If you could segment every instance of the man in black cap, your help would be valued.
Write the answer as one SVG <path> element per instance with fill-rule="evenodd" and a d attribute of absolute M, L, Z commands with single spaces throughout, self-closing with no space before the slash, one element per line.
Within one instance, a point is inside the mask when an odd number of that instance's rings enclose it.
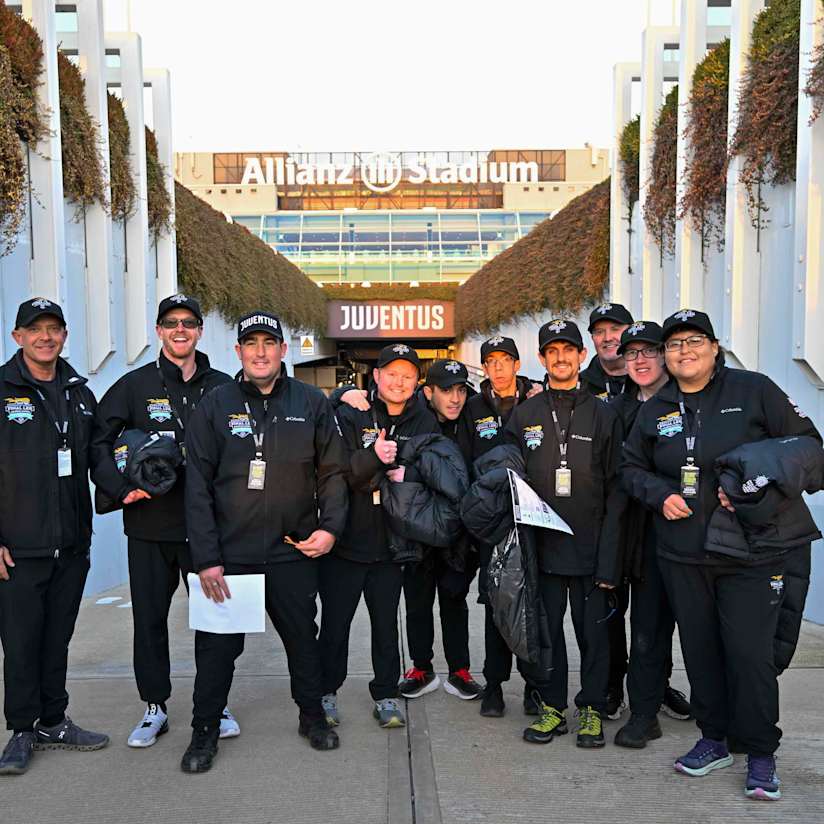
<path fill-rule="evenodd" d="M 0 580 L 0 638 L 4 652 L 5 718 L 12 735 L 0 757 L 0 776 L 25 773 L 35 749 L 97 750 L 108 744 L 108 736 L 78 728 L 65 713 L 69 699 L 66 690 L 67 655 L 90 563 L 92 515 L 88 476 L 91 437 L 96 401 L 85 380 L 60 356 L 68 334 L 63 313 L 58 303 L 36 297 L 19 305 L 12 337 L 20 349 L 0 368 L 0 385 L 4 400 L 4 415 L 0 417 Z"/>
<path fill-rule="evenodd" d="M 316 622 L 320 557 L 329 552 L 342 531 L 348 510 L 343 447 L 329 402 L 319 389 L 287 376 L 283 361 L 287 348 L 279 319 L 264 310 L 245 314 L 239 321 L 236 351 L 243 367 L 236 381 L 219 386 L 205 397 L 192 416 L 188 434 L 188 465 L 185 500 L 193 563 L 205 595 L 219 604 L 232 595 L 226 575 L 265 574 L 265 608 L 285 647 L 290 671 L 292 696 L 299 708 L 299 731 L 317 751 L 338 748 L 339 738 L 326 722 L 322 705 L 322 673 Z M 231 685 L 235 660 L 243 651 L 245 635 L 197 632 L 195 646 L 197 673 L 194 686 L 193 735 L 180 765 L 185 773 L 203 772 L 209 769 L 217 752 L 220 720 Z"/>
<path fill-rule="evenodd" d="M 338 420 L 348 454 L 347 478 L 350 494 L 350 505 L 345 529 L 333 551 L 321 562 L 320 593 L 323 610 L 320 637 L 323 664 L 324 704 L 327 719 L 333 724 L 339 723 L 337 692 L 347 676 L 348 648 L 351 623 L 362 594 L 369 610 L 372 636 L 371 650 L 374 676 L 369 686 L 374 705 L 373 714 L 382 728 L 392 728 L 406 725 L 398 700 L 400 669 L 397 626 L 397 612 L 403 578 L 402 567 L 391 559 L 387 530 L 378 484 L 386 476 L 393 481 L 403 481 L 404 469 L 396 464 L 398 444 L 415 435 L 441 431 L 434 415 L 413 397 L 420 376 L 420 362 L 416 351 L 405 343 L 395 343 L 382 348 L 373 373 L 374 386 L 370 393 L 368 410 L 359 410 L 344 404 L 338 410 Z"/>
<path fill-rule="evenodd" d="M 623 358 L 619 353 L 621 335 L 633 322 L 632 314 L 622 305 L 617 303 L 604 303 L 591 311 L 588 330 L 595 346 L 596 355 L 585 370 L 580 373 L 581 387 L 603 400 L 607 400 L 623 392 L 626 379 L 626 366 Z"/>
<path fill-rule="evenodd" d="M 464 533 L 455 536 L 454 548 L 461 550 L 451 553 L 463 560 L 463 570 L 451 567 L 444 561 L 442 551 L 428 551 L 420 563 L 405 565 L 403 584 L 406 607 L 406 632 L 412 666 L 405 674 L 399 688 L 405 698 L 415 698 L 437 689 L 441 680 L 432 667 L 434 634 L 433 605 L 437 591 L 444 651 L 450 673 L 444 685 L 446 692 L 465 700 L 479 698 L 482 689 L 470 674 L 468 607 L 466 597 L 477 567 L 477 553 L 470 546 L 468 536 Z M 465 365 L 453 359 L 442 359 L 434 362 L 428 369 L 423 394 L 431 410 L 435 413 L 443 435 L 457 444 L 465 460 L 469 460 L 471 449 L 466 420 L 462 415 L 469 389 L 469 375 Z"/>
<path fill-rule="evenodd" d="M 563 624 L 568 601 L 581 655 L 581 688 L 575 699 L 579 717 L 578 746 L 591 748 L 604 746 L 601 717 L 606 704 L 609 656 L 606 622 L 611 610 L 607 593 L 619 581 L 618 554 L 619 522 L 623 499 L 616 478 L 622 443 L 621 423 L 613 409 L 578 387 L 579 369 L 587 354 L 579 330 L 572 321 L 560 318 L 543 325 L 539 332 L 539 357 L 548 375 L 548 389 L 515 408 L 504 432 L 507 442 L 519 448 L 526 462 L 527 478 L 534 491 L 566 521 L 574 534 L 546 529 L 535 529 L 539 568 L 539 588 L 548 619 L 554 665 L 548 678 L 534 681 L 540 704 L 540 717 L 523 732 L 528 742 L 547 744 L 556 736 L 567 732 L 566 720 L 568 667 Z"/>
<path fill-rule="evenodd" d="M 229 376 L 210 367 L 208 356 L 196 350 L 203 331 L 203 318 L 198 301 L 184 294 L 175 294 L 159 303 L 156 331 L 161 346 L 156 360 L 123 376 L 104 394 L 97 411 L 93 450 L 95 466 L 92 475 L 95 484 L 110 498 L 123 505 L 123 522 L 128 541 L 129 578 L 134 624 L 134 669 L 140 698 L 147 704 L 143 717 L 126 740 L 131 748 L 151 747 L 168 728 L 166 703 L 171 694 L 168 625 L 170 603 L 181 577 L 192 571 L 184 509 L 185 472 L 181 467 L 177 484 L 163 497 L 151 497 L 145 490 L 137 489 L 119 472 L 113 453 L 115 441 L 126 428 L 159 433 L 172 439 L 185 451 L 186 428 L 190 416 L 206 393 L 216 386 L 231 381 Z M 239 735 L 239 727 L 227 708 L 221 732 L 225 736 Z"/>
<path fill-rule="evenodd" d="M 468 399 L 464 413 L 471 440 L 470 466 L 479 457 L 502 443 L 505 425 L 515 407 L 542 389 L 529 379 L 518 374 L 520 367 L 519 351 L 513 338 L 495 334 L 481 345 L 480 358 L 486 376 L 477 394 Z M 490 606 L 485 604 L 485 657 L 483 670 L 485 685 L 482 695 L 480 714 L 486 717 L 501 717 L 505 710 L 502 683 L 509 680 L 512 667 L 512 653 L 494 623 Z M 479 549 L 479 601 L 486 603 L 486 571 L 493 547 L 481 545 Z M 526 682 L 524 692 L 524 712 L 537 715 L 537 709 L 531 697 L 531 688 Z"/>

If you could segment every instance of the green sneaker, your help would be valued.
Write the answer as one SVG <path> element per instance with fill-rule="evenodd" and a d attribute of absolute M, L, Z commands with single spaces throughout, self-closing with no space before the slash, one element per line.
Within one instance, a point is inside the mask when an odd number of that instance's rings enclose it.
<path fill-rule="evenodd" d="M 562 712 L 542 702 L 537 693 L 533 693 L 533 700 L 539 709 L 538 718 L 524 730 L 523 735 L 524 740 L 532 743 L 545 744 L 551 742 L 556 735 L 562 735 L 568 732 L 567 722 Z"/>
<path fill-rule="evenodd" d="M 601 714 L 590 706 L 586 706 L 578 709 L 577 714 L 579 718 L 579 729 L 577 739 L 577 746 L 587 748 L 599 748 L 605 746 L 605 742 L 602 727 Z"/>

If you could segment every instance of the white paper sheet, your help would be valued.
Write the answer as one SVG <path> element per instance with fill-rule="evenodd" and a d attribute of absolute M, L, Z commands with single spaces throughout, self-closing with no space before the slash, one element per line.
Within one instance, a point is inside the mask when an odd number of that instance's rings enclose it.
<path fill-rule="evenodd" d="M 238 575 L 226 575 L 225 579 L 232 597 L 220 603 L 215 603 L 203 594 L 199 576 L 190 572 L 188 576 L 189 590 L 189 625 L 191 629 L 220 634 L 243 633 L 259 633 L 265 631 L 265 578 L 264 574 Z"/>
<path fill-rule="evenodd" d="M 572 535 L 574 534 L 569 525 L 512 470 L 508 469 L 508 474 L 512 496 L 514 520 L 518 523 L 556 530 Z"/>

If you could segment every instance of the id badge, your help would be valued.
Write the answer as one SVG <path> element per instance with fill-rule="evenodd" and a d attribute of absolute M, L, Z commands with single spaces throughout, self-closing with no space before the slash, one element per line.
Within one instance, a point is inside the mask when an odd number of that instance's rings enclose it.
<path fill-rule="evenodd" d="M 264 490 L 266 468 L 266 463 L 264 460 L 254 459 L 249 462 L 248 489 L 253 490 Z"/>
<path fill-rule="evenodd" d="M 62 448 L 57 451 L 57 471 L 58 477 L 68 477 L 72 475 L 72 452 L 70 448 Z"/>
<path fill-rule="evenodd" d="M 697 497 L 700 478 L 700 468 L 692 463 L 681 467 L 681 494 L 684 498 Z"/>
<path fill-rule="evenodd" d="M 572 490 L 572 481 L 571 470 L 567 467 L 560 467 L 555 470 L 555 495 L 558 497 L 570 497 Z"/>
<path fill-rule="evenodd" d="M 372 494 L 372 499 L 373 505 L 377 506 L 381 505 L 381 496 L 380 489 L 375 489 Z"/>
<path fill-rule="evenodd" d="M 171 430 L 162 430 L 157 433 L 162 436 L 170 438 L 171 440 L 176 441 L 176 435 L 175 431 Z"/>

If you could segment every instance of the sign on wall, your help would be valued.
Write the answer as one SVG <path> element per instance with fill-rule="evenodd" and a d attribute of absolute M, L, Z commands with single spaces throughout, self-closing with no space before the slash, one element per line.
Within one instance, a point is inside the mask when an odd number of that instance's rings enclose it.
<path fill-rule="evenodd" d="M 410 338 L 454 338 L 454 303 L 449 301 L 422 300 L 403 301 L 328 301 L 327 334 L 328 338 L 349 339 Z"/>

